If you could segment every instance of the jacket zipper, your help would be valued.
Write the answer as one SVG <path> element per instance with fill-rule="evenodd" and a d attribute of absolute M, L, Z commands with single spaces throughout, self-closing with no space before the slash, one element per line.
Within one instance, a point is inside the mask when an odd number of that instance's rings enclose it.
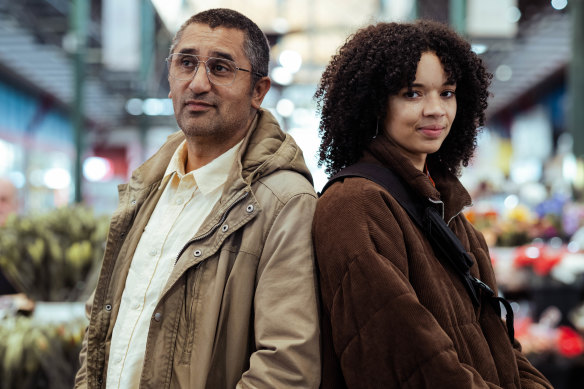
<path fill-rule="evenodd" d="M 205 238 L 212 234 L 214 231 L 222 225 L 230 211 L 239 203 L 249 195 L 249 192 L 245 192 L 242 196 L 235 201 L 229 207 L 224 213 L 220 221 L 216 224 L 208 231 L 202 235 L 195 237 L 187 242 L 179 252 L 175 260 L 175 265 L 188 246 L 197 241 Z"/>
<path fill-rule="evenodd" d="M 443 218 L 444 220 L 444 203 L 441 201 L 437 200 L 433 200 L 430 198 L 427 199 L 434 204 L 440 205 L 441 209 L 442 220 Z M 464 207 L 451 217 L 446 223 L 448 225 L 449 225 L 451 221 L 463 212 L 468 206 L 464 206 Z"/>

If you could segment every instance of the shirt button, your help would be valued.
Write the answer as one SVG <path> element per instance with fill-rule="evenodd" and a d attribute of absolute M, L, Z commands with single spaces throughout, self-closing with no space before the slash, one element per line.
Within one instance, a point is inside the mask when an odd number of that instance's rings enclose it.
<path fill-rule="evenodd" d="M 183 203 L 183 199 L 181 198 L 179 198 L 175 201 L 177 205 L 181 205 Z"/>
<path fill-rule="evenodd" d="M 153 249 L 148 253 L 152 256 L 156 256 L 157 252 L 157 250 L 155 249 Z"/>
<path fill-rule="evenodd" d="M 154 319 L 155 321 L 160 322 L 162 317 L 162 313 L 158 312 L 156 314 L 155 312 Z"/>
<path fill-rule="evenodd" d="M 141 308 L 141 304 L 139 303 L 135 303 L 133 306 L 133 308 L 137 310 Z"/>

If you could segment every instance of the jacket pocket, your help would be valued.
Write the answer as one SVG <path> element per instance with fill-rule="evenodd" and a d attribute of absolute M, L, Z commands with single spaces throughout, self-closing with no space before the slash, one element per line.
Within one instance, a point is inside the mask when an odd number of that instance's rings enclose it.
<path fill-rule="evenodd" d="M 196 328 L 196 315 L 199 302 L 200 288 L 200 281 L 202 272 L 200 269 L 202 263 L 199 263 L 191 270 L 186 274 L 185 303 L 186 311 L 184 327 L 186 328 L 184 340 L 186 341 L 183 347 L 179 362 L 181 364 L 186 364 L 190 363 L 191 354 L 195 336 Z"/>

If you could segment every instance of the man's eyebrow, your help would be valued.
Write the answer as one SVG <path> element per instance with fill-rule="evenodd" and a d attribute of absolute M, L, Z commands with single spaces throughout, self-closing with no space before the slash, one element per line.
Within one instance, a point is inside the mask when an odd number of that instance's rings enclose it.
<path fill-rule="evenodd" d="M 227 59 L 233 61 L 234 61 L 234 59 L 232 55 L 228 53 L 217 51 L 212 51 L 211 54 L 211 56 L 220 58 Z"/>
<path fill-rule="evenodd" d="M 226 59 L 233 61 L 234 61 L 233 56 L 230 54 L 225 52 L 219 51 L 213 51 L 210 53 L 210 57 L 214 57 Z M 183 48 L 177 53 L 182 54 L 198 55 L 198 50 L 194 48 Z"/>
<path fill-rule="evenodd" d="M 198 50 L 197 50 L 193 48 L 183 48 L 177 53 L 182 54 L 193 54 L 193 55 L 197 54 Z"/>

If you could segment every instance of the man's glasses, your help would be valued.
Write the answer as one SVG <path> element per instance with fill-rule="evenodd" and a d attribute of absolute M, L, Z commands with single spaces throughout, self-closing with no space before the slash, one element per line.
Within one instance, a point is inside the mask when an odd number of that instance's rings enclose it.
<path fill-rule="evenodd" d="M 227 59 L 212 57 L 207 57 L 206 61 L 201 60 L 199 56 L 190 54 L 175 53 L 170 55 L 166 60 L 170 77 L 179 80 L 191 80 L 195 75 L 201 62 L 205 64 L 206 73 L 209 81 L 215 85 L 226 86 L 233 84 L 238 70 L 254 74 L 263 77 L 260 73 L 241 68 L 236 66 L 235 62 Z"/>

